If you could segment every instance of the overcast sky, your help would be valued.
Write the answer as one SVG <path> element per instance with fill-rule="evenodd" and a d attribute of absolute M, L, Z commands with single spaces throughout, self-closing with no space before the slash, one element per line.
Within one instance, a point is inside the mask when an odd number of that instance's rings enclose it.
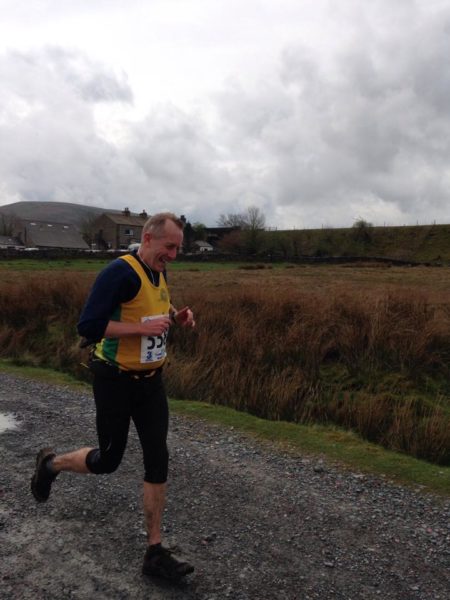
<path fill-rule="evenodd" d="M 243 212 L 249 205 L 257 206 L 265 213 L 267 225 L 280 228 L 350 226 L 361 218 L 376 224 L 450 223 L 450 0 L 26 0 L 0 0 L 0 206 L 21 200 L 55 200 L 152 213 L 167 209 L 213 227 L 221 213 Z"/>

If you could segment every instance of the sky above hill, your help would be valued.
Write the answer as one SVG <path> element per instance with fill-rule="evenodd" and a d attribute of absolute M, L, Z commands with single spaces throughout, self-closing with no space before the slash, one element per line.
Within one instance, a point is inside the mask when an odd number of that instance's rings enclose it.
<path fill-rule="evenodd" d="M 379 225 L 450 223 L 450 0 L 26 0 L 0 0 L 0 206 L 22 200 L 55 200 L 152 213 L 167 209 L 213 227 L 221 214 L 242 212 L 255 205 L 264 212 L 268 226 L 283 228 L 350 226 L 360 218 Z"/>

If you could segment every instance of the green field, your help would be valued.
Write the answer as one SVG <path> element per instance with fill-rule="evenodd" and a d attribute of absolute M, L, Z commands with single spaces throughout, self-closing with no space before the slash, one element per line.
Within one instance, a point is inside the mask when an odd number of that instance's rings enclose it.
<path fill-rule="evenodd" d="M 109 263 L 112 259 L 73 258 L 65 259 L 59 259 L 19 258 L 11 260 L 0 260 L 0 271 L 4 270 L 13 271 L 33 271 L 37 270 L 46 271 L 89 271 L 98 272 Z M 193 262 L 185 261 L 176 261 L 170 264 L 170 269 L 186 271 L 215 271 L 230 270 L 238 268 L 249 268 L 248 263 L 242 262 L 223 262 L 197 261 Z M 284 264 L 279 263 L 269 266 L 272 268 L 285 268 Z M 259 268 L 263 265 L 258 265 L 254 268 Z"/>

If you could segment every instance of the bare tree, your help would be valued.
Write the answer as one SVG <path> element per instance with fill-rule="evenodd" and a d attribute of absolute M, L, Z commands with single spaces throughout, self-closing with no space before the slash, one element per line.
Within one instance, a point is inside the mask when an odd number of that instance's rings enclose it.
<path fill-rule="evenodd" d="M 257 206 L 249 206 L 244 213 L 235 213 L 221 214 L 217 222 L 219 226 L 230 227 L 240 227 L 243 229 L 260 230 L 264 230 L 265 228 L 266 219 L 264 214 Z"/>
<path fill-rule="evenodd" d="M 220 226 L 231 227 L 238 227 L 243 231 L 243 235 L 238 237 L 247 254 L 256 254 L 261 250 L 264 240 L 264 232 L 266 220 L 263 212 L 257 206 L 249 206 L 244 213 L 230 213 L 226 215 L 222 214 L 217 222 Z"/>
<path fill-rule="evenodd" d="M 245 214 L 244 239 L 247 253 L 251 255 L 260 252 L 264 243 L 265 216 L 259 208 L 255 206 L 249 206 Z"/>
<path fill-rule="evenodd" d="M 238 213 L 230 213 L 226 214 L 221 214 L 218 220 L 217 219 L 217 224 L 222 227 L 244 227 L 246 224 L 245 215 Z"/>
<path fill-rule="evenodd" d="M 97 229 L 95 225 L 98 215 L 93 214 L 85 217 L 80 221 L 79 225 L 79 229 L 81 233 L 83 238 L 89 246 L 97 242 L 97 237 L 98 233 Z"/>
<path fill-rule="evenodd" d="M 12 214 L 0 213 L 0 235 L 9 236 L 13 236 L 14 234 L 17 219 L 16 215 Z"/>
<path fill-rule="evenodd" d="M 253 230 L 265 230 L 266 219 L 264 214 L 258 207 L 254 206 L 249 206 L 245 214 L 245 221 L 248 229 Z"/>
<path fill-rule="evenodd" d="M 225 253 L 238 254 L 244 254 L 244 244 L 242 238 L 244 233 L 240 230 L 235 229 L 226 235 L 218 242 L 217 246 L 220 251 Z"/>

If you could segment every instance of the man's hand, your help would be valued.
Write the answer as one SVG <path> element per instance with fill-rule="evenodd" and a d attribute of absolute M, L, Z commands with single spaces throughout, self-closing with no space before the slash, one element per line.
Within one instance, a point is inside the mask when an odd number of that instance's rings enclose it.
<path fill-rule="evenodd" d="M 193 317 L 193 313 L 190 308 L 187 306 L 175 312 L 174 319 L 176 324 L 184 327 L 188 327 L 192 328 L 195 327 L 195 322 Z"/>
<path fill-rule="evenodd" d="M 158 336 L 168 331 L 170 324 L 170 318 L 167 314 L 156 318 L 149 319 L 145 321 L 141 324 L 142 335 L 151 337 L 154 336 Z"/>

